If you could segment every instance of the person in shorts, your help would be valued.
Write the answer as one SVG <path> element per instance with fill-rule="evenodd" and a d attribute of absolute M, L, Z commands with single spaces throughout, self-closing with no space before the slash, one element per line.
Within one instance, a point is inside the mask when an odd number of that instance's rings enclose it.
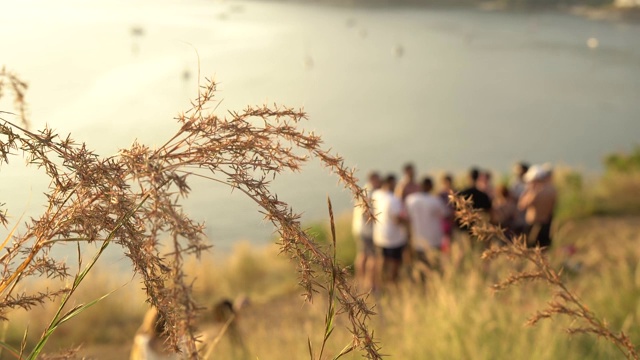
<path fill-rule="evenodd" d="M 352 228 L 355 241 L 357 245 L 357 253 L 354 263 L 356 279 L 362 285 L 364 289 L 371 289 L 375 288 L 375 269 L 376 251 L 373 239 L 373 228 L 374 220 L 369 218 L 369 214 L 365 213 L 361 204 L 357 204 L 354 208 Z M 380 188 L 381 184 L 380 175 L 376 172 L 371 172 L 368 177 L 368 181 L 365 188 L 370 201 L 372 193 Z"/>
<path fill-rule="evenodd" d="M 405 225 L 407 221 L 407 216 L 401 199 L 393 194 L 396 183 L 396 179 L 394 175 L 389 175 L 383 180 L 381 188 L 373 192 L 372 199 L 373 209 L 376 216 L 376 221 L 373 227 L 373 239 L 374 243 L 379 250 L 381 261 L 379 268 L 383 281 L 397 282 L 400 268 L 402 262 L 403 250 L 407 242 L 407 233 Z"/>
<path fill-rule="evenodd" d="M 439 267 L 437 259 L 428 260 L 430 254 L 435 254 L 439 253 L 443 243 L 444 235 L 442 224 L 444 220 L 449 214 L 449 209 L 439 196 L 431 194 L 433 187 L 433 180 L 429 177 L 425 177 L 422 182 L 421 187 L 421 191 L 407 196 L 406 205 L 408 216 L 410 223 L 410 230 L 411 245 L 417 261 L 421 262 L 436 271 Z"/>

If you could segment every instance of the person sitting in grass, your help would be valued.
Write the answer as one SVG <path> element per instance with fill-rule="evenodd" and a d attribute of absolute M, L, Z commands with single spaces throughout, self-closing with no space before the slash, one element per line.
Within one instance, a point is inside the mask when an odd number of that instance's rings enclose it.
<path fill-rule="evenodd" d="M 166 323 L 164 319 L 155 307 L 151 307 L 146 313 L 142 324 L 136 333 L 130 355 L 130 360 L 176 360 L 181 359 L 179 355 L 170 351 L 167 347 L 168 337 L 166 333 Z"/>

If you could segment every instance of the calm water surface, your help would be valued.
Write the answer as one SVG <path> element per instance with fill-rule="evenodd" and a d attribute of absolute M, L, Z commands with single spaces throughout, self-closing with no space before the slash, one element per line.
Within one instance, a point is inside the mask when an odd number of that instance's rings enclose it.
<path fill-rule="evenodd" d="M 266 102 L 306 108 L 310 119 L 303 127 L 322 134 L 327 144 L 365 173 L 371 169 L 399 172 L 402 163 L 413 160 L 422 175 L 447 169 L 458 173 L 475 164 L 505 172 L 515 160 L 552 161 L 598 172 L 603 154 L 633 147 L 640 134 L 640 25 L 596 22 L 554 13 L 508 14 L 465 10 L 401 9 L 353 9 L 259 2 L 165 1 L 11 1 L 0 2 L 0 61 L 30 83 L 28 96 L 34 129 L 48 125 L 87 144 L 103 155 L 111 155 L 136 140 L 152 145 L 161 144 L 178 128 L 172 118 L 187 107 L 196 93 L 198 75 L 216 78 L 219 83 L 220 112 Z M 185 209 L 208 224 L 207 234 L 222 254 L 238 239 L 247 239 L 256 244 L 268 243 L 273 227 L 263 223 L 253 202 L 212 183 L 193 181 L 193 196 L 185 202 Z M 350 198 L 318 163 L 312 162 L 303 174 L 283 176 L 274 186 L 279 195 L 312 220 L 326 218 L 326 195 L 330 195 L 338 212 L 350 209 Z M 34 217 L 42 210 L 46 181 L 36 170 L 23 168 L 21 159 L 15 158 L 12 165 L 2 167 L 0 196 L 16 222 L 22 212 Z M 597 39 L 597 48 L 586 46 L 590 38 Z"/>

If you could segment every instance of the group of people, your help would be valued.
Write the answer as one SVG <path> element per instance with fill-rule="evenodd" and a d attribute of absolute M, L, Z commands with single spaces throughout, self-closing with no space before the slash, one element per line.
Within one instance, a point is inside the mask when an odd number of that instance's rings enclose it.
<path fill-rule="evenodd" d="M 530 165 L 519 162 L 515 167 L 514 181 L 510 185 L 504 184 L 494 187 L 490 172 L 473 167 L 469 172 L 469 186 L 460 191 L 455 190 L 452 176 L 447 174 L 442 177 L 439 191 L 434 193 L 434 183 L 431 177 L 425 176 L 419 184 L 416 180 L 414 165 L 410 164 L 404 165 L 402 178 L 398 181 L 392 173 L 383 177 L 377 172 L 370 172 L 366 186 L 375 220 L 358 204 L 354 209 L 353 230 L 358 243 L 358 252 L 355 262 L 355 269 L 358 280 L 368 288 L 376 288 L 379 280 L 397 282 L 402 262 L 410 252 L 413 259 L 429 266 L 429 255 L 446 251 L 457 233 L 469 231 L 455 219 L 455 211 L 449 201 L 449 194 L 456 194 L 471 201 L 472 208 L 482 214 L 489 221 L 503 228 L 509 239 L 524 238 L 529 246 L 547 248 L 551 245 L 551 223 L 558 193 L 552 183 L 552 169 L 550 165 Z"/>

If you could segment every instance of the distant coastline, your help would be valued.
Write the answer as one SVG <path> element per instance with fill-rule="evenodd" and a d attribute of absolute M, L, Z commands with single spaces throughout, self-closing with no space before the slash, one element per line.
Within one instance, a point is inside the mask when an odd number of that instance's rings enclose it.
<path fill-rule="evenodd" d="M 622 7 L 606 6 L 579 6 L 572 6 L 567 9 L 570 14 L 584 17 L 592 20 L 596 20 L 618 22 L 640 23 L 640 7 L 630 7 L 626 8 Z"/>
<path fill-rule="evenodd" d="M 635 6 L 625 6 L 615 5 L 618 1 L 611 2 L 604 0 L 575 0 L 571 1 L 545 0 L 530 1 L 524 0 L 253 0 L 258 1 L 335 6 L 348 8 L 353 7 L 369 7 L 373 8 L 394 7 L 406 7 L 411 6 L 418 7 L 449 8 L 474 8 L 485 11 L 515 12 L 532 11 L 556 11 L 597 21 L 640 23 L 640 4 Z"/>

